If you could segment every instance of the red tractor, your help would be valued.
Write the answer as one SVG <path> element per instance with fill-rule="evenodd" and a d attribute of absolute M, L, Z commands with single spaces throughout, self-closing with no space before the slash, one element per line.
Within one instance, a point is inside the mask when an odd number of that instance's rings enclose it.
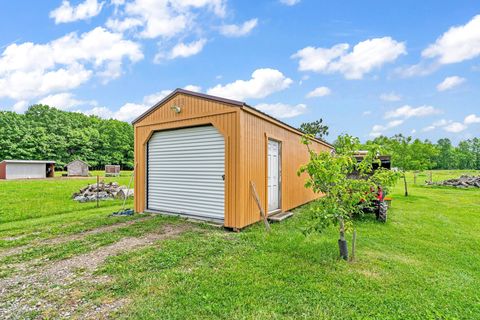
<path fill-rule="evenodd" d="M 372 192 L 376 192 L 376 199 L 369 205 L 364 208 L 364 212 L 369 213 L 375 213 L 377 221 L 384 222 L 386 222 L 387 218 L 388 205 L 385 199 L 384 193 L 380 185 L 379 187 L 378 185 L 377 190 L 378 191 L 372 190 Z"/>
<path fill-rule="evenodd" d="M 375 194 L 375 198 L 371 203 L 367 203 L 364 199 L 361 204 L 365 213 L 375 213 L 377 221 L 383 222 L 387 222 L 387 216 L 388 206 L 385 200 L 385 194 L 383 189 L 381 186 L 377 186 L 376 189 L 372 188 L 371 192 Z M 391 169 L 391 156 L 378 156 L 379 161 L 380 159 L 380 164 L 377 163 L 373 164 L 373 170 L 377 170 L 379 168 Z M 365 156 L 365 152 L 360 151 L 355 154 L 355 157 L 359 163 L 362 161 L 364 156 Z M 351 178 L 355 178 L 354 176 Z"/>

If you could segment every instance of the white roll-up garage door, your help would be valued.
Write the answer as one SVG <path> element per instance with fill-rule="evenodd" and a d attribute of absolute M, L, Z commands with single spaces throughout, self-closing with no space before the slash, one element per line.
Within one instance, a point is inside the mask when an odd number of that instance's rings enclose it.
<path fill-rule="evenodd" d="M 225 149 L 223 136 L 214 126 L 202 126 L 189 128 L 155 132 L 148 143 L 147 202 L 147 208 L 150 210 L 168 213 L 180 214 L 209 219 L 224 220 L 224 182 L 225 166 L 224 161 Z"/>

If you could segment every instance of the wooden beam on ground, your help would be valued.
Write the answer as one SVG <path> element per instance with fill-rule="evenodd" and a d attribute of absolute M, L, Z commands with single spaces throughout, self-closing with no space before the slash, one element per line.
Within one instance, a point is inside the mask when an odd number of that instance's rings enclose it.
<path fill-rule="evenodd" d="M 266 216 L 265 212 L 262 207 L 256 189 L 255 185 L 253 181 L 250 181 L 251 191 L 252 195 L 254 198 L 260 211 L 260 213 L 265 225 L 265 227 L 268 233 L 270 230 L 270 226 Z"/>

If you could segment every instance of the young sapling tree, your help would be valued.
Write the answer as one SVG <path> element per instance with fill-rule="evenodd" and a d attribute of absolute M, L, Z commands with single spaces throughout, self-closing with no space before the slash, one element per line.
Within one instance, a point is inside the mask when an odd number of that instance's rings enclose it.
<path fill-rule="evenodd" d="M 311 148 L 312 135 L 306 135 L 301 139 L 308 149 L 310 157 L 309 162 L 299 169 L 298 176 L 306 172 L 307 176 L 305 187 L 323 195 L 320 199 L 310 206 L 307 215 L 307 225 L 305 229 L 305 233 L 322 232 L 328 225 L 337 225 L 339 229 L 339 238 L 338 242 L 341 258 L 348 260 L 347 242 L 344 234 L 353 227 L 353 217 L 363 215 L 364 204 L 372 203 L 377 197 L 376 189 L 380 186 L 384 189 L 393 184 L 396 180 L 397 175 L 392 171 L 380 168 L 373 171 L 374 164 L 379 162 L 378 157 L 380 150 L 377 145 L 370 145 L 362 160 L 358 162 L 354 155 L 360 145 L 359 139 L 348 135 L 338 136 L 336 152 L 317 152 Z"/>

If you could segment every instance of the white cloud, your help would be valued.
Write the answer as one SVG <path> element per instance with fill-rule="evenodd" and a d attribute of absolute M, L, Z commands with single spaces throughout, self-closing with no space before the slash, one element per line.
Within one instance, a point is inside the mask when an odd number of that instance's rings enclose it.
<path fill-rule="evenodd" d="M 255 106 L 255 108 L 272 116 L 276 118 L 290 118 L 295 117 L 304 113 L 307 111 L 307 106 L 303 104 L 291 105 L 280 103 L 273 104 L 259 104 Z"/>
<path fill-rule="evenodd" d="M 367 116 L 372 114 L 372 111 L 371 110 L 367 110 L 363 112 L 362 115 L 363 116 Z"/>
<path fill-rule="evenodd" d="M 418 76 L 425 76 L 430 74 L 434 72 L 439 68 L 439 64 L 435 63 L 429 64 L 423 63 L 425 62 L 420 62 L 420 63 L 408 66 L 404 66 L 396 68 L 395 70 L 395 74 L 396 74 L 403 78 L 408 78 Z"/>
<path fill-rule="evenodd" d="M 422 129 L 422 131 L 427 132 L 434 130 L 437 128 L 442 127 L 444 127 L 449 124 L 453 122 L 452 121 L 448 121 L 444 119 L 442 119 L 437 121 L 436 121 L 430 125 Z"/>
<path fill-rule="evenodd" d="M 120 32 L 122 33 L 130 29 L 141 26 L 144 24 L 141 20 L 133 18 L 126 18 L 123 20 L 113 19 L 111 18 L 107 20 L 106 25 L 108 28 L 116 32 Z"/>
<path fill-rule="evenodd" d="M 442 128 L 444 130 L 448 132 L 454 133 L 458 133 L 463 131 L 467 129 L 470 124 L 480 123 L 480 118 L 474 114 L 470 114 L 464 118 L 463 124 L 462 122 L 442 119 L 433 123 L 429 126 L 425 127 L 422 131 L 426 132 L 434 130 L 438 128 Z"/>
<path fill-rule="evenodd" d="M 127 59 L 132 62 L 136 62 L 142 59 L 143 55 L 138 44 L 129 40 L 125 40 L 121 34 L 109 32 L 100 26 L 79 36 L 77 33 L 71 33 L 45 44 L 36 44 L 29 42 L 18 44 L 12 44 L 5 48 L 0 57 L 0 97 L 8 97 L 19 100 L 27 99 L 41 96 L 55 92 L 64 91 L 77 87 L 87 81 L 95 74 L 100 77 L 111 79 L 120 75 L 123 61 Z"/>
<path fill-rule="evenodd" d="M 373 126 L 371 131 L 369 135 L 373 137 L 377 137 L 383 134 L 384 134 L 384 132 L 401 125 L 404 123 L 404 120 L 393 120 L 384 125 L 378 125 L 378 124 Z"/>
<path fill-rule="evenodd" d="M 386 112 L 385 117 L 386 119 L 395 118 L 402 118 L 419 117 L 423 117 L 441 113 L 440 109 L 437 109 L 432 106 L 426 106 L 426 105 L 418 107 L 412 107 L 408 105 L 405 105 L 399 108 Z"/>
<path fill-rule="evenodd" d="M 471 114 L 467 116 L 466 116 L 464 120 L 464 123 L 468 125 L 469 124 L 471 124 L 480 123 L 480 116 L 474 115 L 476 114 Z"/>
<path fill-rule="evenodd" d="M 195 92 L 201 92 L 201 88 L 202 89 L 200 86 L 192 85 L 188 85 L 183 88 L 186 90 L 187 90 Z"/>
<path fill-rule="evenodd" d="M 389 92 L 391 93 L 384 93 L 380 95 L 380 99 L 384 101 L 395 102 L 395 101 L 399 101 L 401 100 L 401 96 L 393 92 Z"/>
<path fill-rule="evenodd" d="M 40 104 L 49 105 L 49 106 L 64 110 L 86 104 L 96 105 L 98 103 L 95 101 L 88 101 L 80 100 L 76 99 L 72 93 L 61 93 L 57 94 L 48 95 L 37 102 Z"/>
<path fill-rule="evenodd" d="M 466 79 L 458 76 L 453 76 L 449 77 L 446 77 L 442 82 L 437 85 L 437 90 L 439 91 L 443 91 L 451 89 L 460 85 L 466 81 Z"/>
<path fill-rule="evenodd" d="M 453 122 L 451 121 L 452 120 L 448 121 L 444 119 L 440 119 L 442 120 L 435 121 L 433 124 L 433 126 L 439 127 L 447 125 L 447 124 Z"/>
<path fill-rule="evenodd" d="M 123 121 L 130 121 L 135 118 L 141 115 L 142 114 L 150 108 L 151 107 L 143 104 L 127 103 L 126 103 L 114 114 L 114 118 Z"/>
<path fill-rule="evenodd" d="M 161 90 L 161 91 L 145 96 L 143 99 L 144 104 L 151 106 L 155 105 L 157 103 L 167 96 L 173 91 L 171 90 Z"/>
<path fill-rule="evenodd" d="M 224 17 L 226 13 L 226 1 L 222 0 L 135 0 L 125 4 L 122 10 L 118 9 L 120 18 L 111 19 L 107 22 L 107 26 L 113 30 L 122 32 L 131 29 L 137 30 L 138 36 L 145 38 L 155 38 L 160 37 L 169 38 L 187 31 L 193 28 L 196 24 L 197 10 L 204 9 L 212 12 L 218 17 Z"/>
<path fill-rule="evenodd" d="M 105 107 L 95 107 L 91 109 L 84 111 L 78 111 L 88 115 L 95 115 L 102 118 L 107 119 L 116 119 L 122 121 L 130 121 L 134 119 L 142 114 L 151 107 L 144 104 L 127 103 L 122 106 L 115 112 Z"/>
<path fill-rule="evenodd" d="M 75 88 L 86 82 L 91 78 L 92 72 L 85 69 L 81 64 L 73 64 L 73 65 L 50 71 L 35 70 L 26 72 L 24 71 L 17 71 L 4 75 L 0 74 L 0 97 L 8 97 L 17 100 L 23 100 L 27 98 L 32 98 L 48 94 L 52 92 L 64 91 Z"/>
<path fill-rule="evenodd" d="M 180 43 L 173 47 L 170 54 L 169 58 L 174 59 L 178 57 L 182 57 L 183 58 L 198 54 L 200 52 L 201 52 L 206 42 L 206 39 L 200 39 L 200 40 L 192 42 L 187 44 L 183 43 Z"/>
<path fill-rule="evenodd" d="M 292 6 L 297 4 L 302 0 L 280 0 L 280 4 L 281 3 L 288 6 Z"/>
<path fill-rule="evenodd" d="M 321 97 L 326 96 L 331 94 L 331 89 L 327 88 L 329 87 L 322 86 L 316 88 L 307 94 L 307 98 Z"/>
<path fill-rule="evenodd" d="M 208 95 L 209 94 L 236 100 L 244 100 L 248 98 L 263 98 L 271 94 L 285 89 L 289 87 L 293 81 L 289 78 L 285 77 L 282 72 L 275 69 L 264 68 L 262 69 L 258 69 L 253 72 L 250 80 L 237 80 L 231 83 L 224 85 L 218 85 L 207 90 Z"/>
<path fill-rule="evenodd" d="M 29 102 L 25 100 L 20 100 L 22 101 L 18 101 L 12 106 L 12 110 L 18 113 L 22 113 L 27 110 L 27 109 L 29 106 Z"/>
<path fill-rule="evenodd" d="M 97 0 L 86 0 L 76 6 L 72 7 L 69 1 L 64 0 L 61 5 L 61 6 L 57 8 L 50 12 L 50 17 L 54 19 L 56 24 L 65 23 L 88 19 L 97 16 L 100 12 L 103 6 L 104 2 L 97 2 Z"/>
<path fill-rule="evenodd" d="M 203 48 L 206 43 L 206 39 L 199 39 L 201 40 L 194 41 L 186 44 L 182 42 L 176 45 L 167 53 L 160 52 L 155 56 L 154 60 L 157 64 L 163 59 L 167 59 L 184 58 L 195 55 L 201 52 Z"/>
<path fill-rule="evenodd" d="M 299 59 L 299 71 L 311 71 L 325 73 L 333 73 L 338 72 L 343 74 L 346 79 L 361 79 L 366 74 L 377 68 L 379 68 L 386 63 L 395 61 L 400 55 L 407 54 L 404 42 L 398 42 L 390 37 L 384 37 L 365 40 L 355 45 L 349 53 L 350 46 L 346 43 L 338 44 L 330 48 L 321 48 L 307 47 L 300 50 L 291 57 Z"/>
<path fill-rule="evenodd" d="M 465 124 L 458 122 L 452 122 L 444 127 L 444 130 L 448 132 L 457 133 L 458 133 L 467 129 L 467 126 Z"/>
<path fill-rule="evenodd" d="M 142 114 L 154 105 L 159 102 L 173 91 L 171 90 L 163 90 L 149 95 L 143 96 L 143 103 L 137 103 L 127 102 L 116 111 L 113 111 L 108 108 L 104 107 L 96 107 L 82 112 L 88 115 L 95 115 L 105 119 L 111 118 L 123 121 L 131 121 Z"/>
<path fill-rule="evenodd" d="M 110 0 L 111 3 L 116 6 L 124 5 L 125 4 L 125 0 Z"/>
<path fill-rule="evenodd" d="M 232 24 L 220 26 L 220 33 L 225 36 L 230 37 L 239 37 L 247 35 L 256 27 L 258 23 L 258 19 L 254 18 L 256 19 L 251 19 L 244 22 L 243 24 L 239 25 Z"/>
<path fill-rule="evenodd" d="M 428 58 L 437 58 L 439 63 L 444 64 L 456 63 L 474 58 L 480 55 L 480 15 L 476 15 L 465 25 L 451 27 L 450 29 L 437 39 L 435 43 L 430 45 L 422 52 L 422 56 Z"/>
<path fill-rule="evenodd" d="M 95 107 L 91 109 L 83 112 L 84 114 L 89 115 L 94 115 L 105 119 L 109 119 L 114 118 L 114 113 L 109 109 L 105 107 Z"/>
<path fill-rule="evenodd" d="M 432 125 L 428 126 L 422 129 L 422 131 L 427 132 L 434 130 L 436 127 Z"/>

